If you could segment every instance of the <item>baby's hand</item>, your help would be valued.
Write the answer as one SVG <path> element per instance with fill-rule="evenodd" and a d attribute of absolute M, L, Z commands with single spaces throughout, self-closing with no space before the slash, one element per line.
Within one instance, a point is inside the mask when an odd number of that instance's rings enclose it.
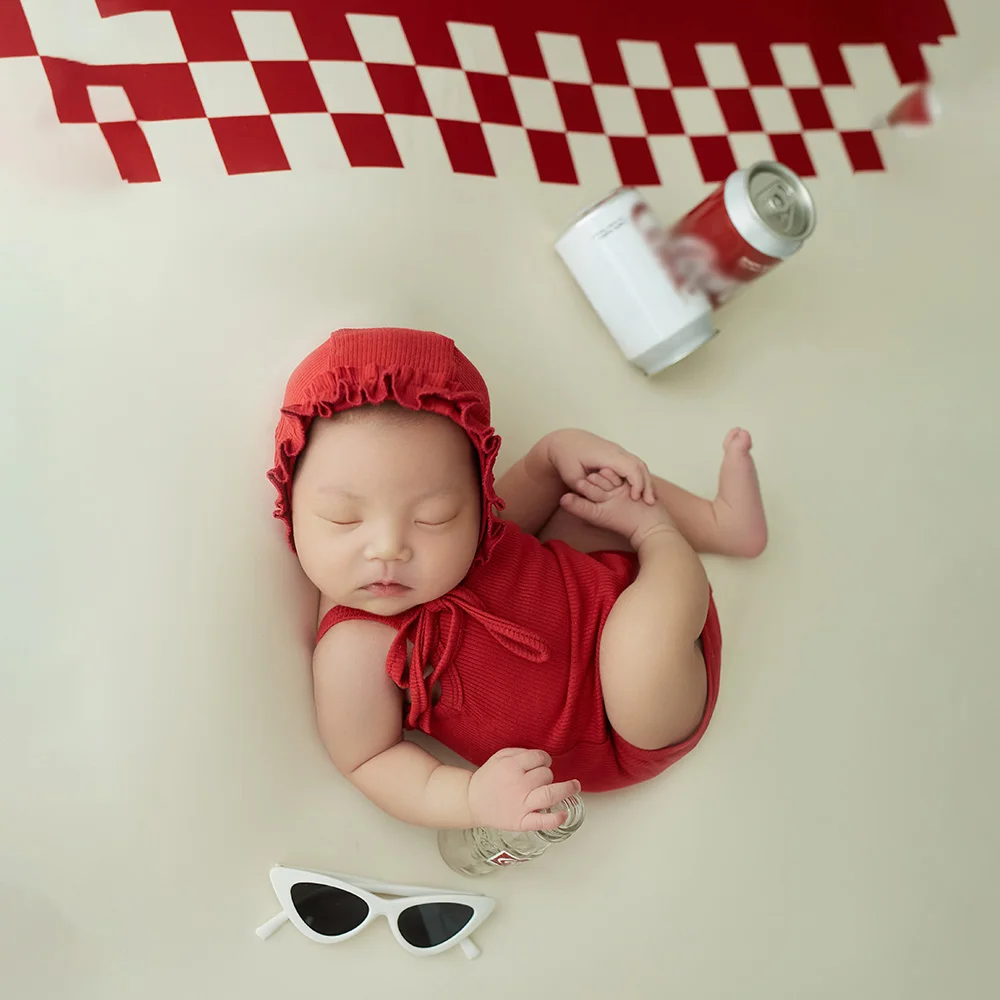
<path fill-rule="evenodd" d="M 652 477 L 646 464 L 636 456 L 610 441 L 581 430 L 562 430 L 551 433 L 543 439 L 549 461 L 567 487 L 574 490 L 578 482 L 593 473 L 602 477 L 609 490 L 627 482 L 631 499 L 642 500 L 651 507 L 655 502 L 655 491 Z"/>
<path fill-rule="evenodd" d="M 473 774 L 468 789 L 469 808 L 475 825 L 511 831 L 547 830 L 557 828 L 566 818 L 566 812 L 550 813 L 538 811 L 553 807 L 566 798 L 579 792 L 581 787 L 577 780 L 554 783 L 550 756 L 543 751 L 509 748 L 497 752 Z"/>

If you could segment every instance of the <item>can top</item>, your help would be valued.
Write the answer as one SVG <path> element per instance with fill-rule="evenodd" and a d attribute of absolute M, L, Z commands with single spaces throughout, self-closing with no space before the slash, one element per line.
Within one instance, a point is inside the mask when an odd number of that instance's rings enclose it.
<path fill-rule="evenodd" d="M 778 163 L 766 161 L 755 164 L 749 169 L 746 181 L 747 190 L 752 208 L 768 229 L 780 236 L 802 242 L 814 231 L 816 220 L 815 206 L 811 195 L 801 179 L 792 171 Z"/>

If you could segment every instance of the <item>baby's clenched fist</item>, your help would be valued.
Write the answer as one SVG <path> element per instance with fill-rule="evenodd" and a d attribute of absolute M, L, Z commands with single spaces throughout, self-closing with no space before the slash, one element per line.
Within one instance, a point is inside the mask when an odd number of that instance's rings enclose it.
<path fill-rule="evenodd" d="M 575 780 L 554 783 L 550 757 L 545 751 L 509 748 L 497 752 L 473 774 L 468 787 L 468 802 L 474 825 L 513 831 L 553 830 L 566 820 L 566 812 L 545 812 L 568 797 L 580 792 L 581 784 Z"/>

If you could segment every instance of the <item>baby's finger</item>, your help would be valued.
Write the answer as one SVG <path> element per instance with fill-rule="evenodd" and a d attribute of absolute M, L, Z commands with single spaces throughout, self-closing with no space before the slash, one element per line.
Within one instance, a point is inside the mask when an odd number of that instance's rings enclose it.
<path fill-rule="evenodd" d="M 598 486 L 606 491 L 612 490 L 615 486 L 603 473 L 594 472 L 594 473 L 589 474 L 587 478 L 589 482 L 596 486 Z"/>
<path fill-rule="evenodd" d="M 553 784 L 549 784 L 533 790 L 525 799 L 525 807 L 533 811 L 552 808 L 567 798 L 578 793 L 581 788 L 579 781 L 571 780 Z"/>
<path fill-rule="evenodd" d="M 517 757 L 515 762 L 523 771 L 528 772 L 532 771 L 537 768 L 546 768 L 550 766 L 552 762 L 551 757 L 545 751 L 539 750 L 524 750 Z"/>
<path fill-rule="evenodd" d="M 553 782 L 553 773 L 549 767 L 539 767 L 526 772 L 525 777 L 526 783 L 530 791 L 549 785 Z"/>
<path fill-rule="evenodd" d="M 593 523 L 602 517 L 602 503 L 584 498 L 578 493 L 566 493 L 560 499 L 560 506 L 571 514 L 583 520 Z"/>
<path fill-rule="evenodd" d="M 639 500 L 643 497 L 645 486 L 645 481 L 642 475 L 641 467 L 637 466 L 627 474 L 627 481 L 630 486 L 630 495 L 632 500 Z"/>
<path fill-rule="evenodd" d="M 557 813 L 551 813 L 533 812 L 526 815 L 522 820 L 521 829 L 525 831 L 555 830 L 567 820 L 568 814 L 564 811 Z"/>
<path fill-rule="evenodd" d="M 599 503 L 607 499 L 608 495 L 608 489 L 594 484 L 587 479 L 581 479 L 575 485 L 575 492 L 585 499 L 589 500 L 595 503 Z"/>
<path fill-rule="evenodd" d="M 655 502 L 655 494 L 653 488 L 652 477 L 645 463 L 636 459 L 636 465 L 628 480 L 636 484 L 637 488 L 633 489 L 632 498 L 636 500 L 642 500 L 649 505 Z"/>
<path fill-rule="evenodd" d="M 622 477 L 616 472 L 609 468 L 602 468 L 600 471 L 602 476 L 606 479 L 615 487 L 622 485 Z"/>

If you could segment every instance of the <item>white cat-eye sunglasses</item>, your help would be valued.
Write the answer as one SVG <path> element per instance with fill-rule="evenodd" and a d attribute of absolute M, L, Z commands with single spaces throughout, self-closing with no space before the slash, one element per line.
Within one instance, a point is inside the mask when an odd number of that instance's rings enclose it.
<path fill-rule="evenodd" d="M 305 936 L 320 943 L 338 943 L 353 937 L 379 916 L 385 916 L 398 943 L 409 952 L 423 956 L 437 954 L 459 945 L 468 959 L 475 959 L 481 952 L 470 936 L 491 913 L 496 903 L 492 898 L 475 894 L 385 883 L 371 879 L 335 873 L 323 873 L 276 865 L 270 872 L 270 881 L 283 910 L 256 930 L 257 935 L 264 940 L 289 921 Z"/>

